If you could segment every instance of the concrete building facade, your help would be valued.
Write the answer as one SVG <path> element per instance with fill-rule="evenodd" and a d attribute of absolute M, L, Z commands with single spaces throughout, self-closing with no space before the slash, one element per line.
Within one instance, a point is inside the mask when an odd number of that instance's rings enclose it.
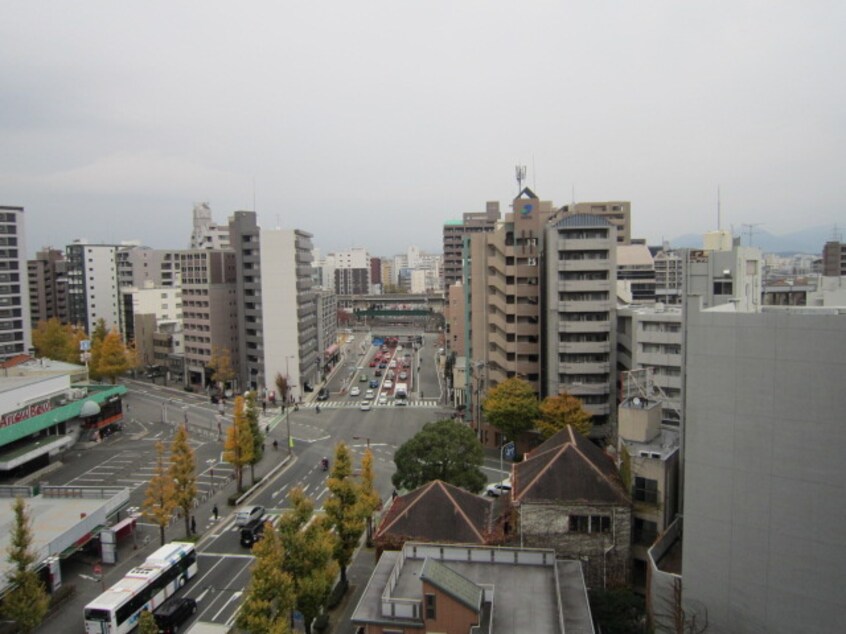
<path fill-rule="evenodd" d="M 709 631 L 756 632 L 842 632 L 846 597 L 843 587 L 846 553 L 841 531 L 846 522 L 846 492 L 844 466 L 846 438 L 842 422 L 846 399 L 842 378 L 846 369 L 846 316 L 843 309 L 764 308 L 763 312 L 736 312 L 725 309 L 701 310 L 693 304 L 687 315 L 687 367 L 684 457 L 683 601 L 691 611 L 707 612 Z"/>
<path fill-rule="evenodd" d="M 28 352 L 32 344 L 32 331 L 27 269 L 24 207 L 0 206 L 0 360 Z"/>
<path fill-rule="evenodd" d="M 616 227 L 616 242 L 621 245 L 627 245 L 631 243 L 631 203 L 627 201 L 607 201 L 603 202 L 581 202 L 565 205 L 560 209 L 560 213 L 568 215 L 584 214 L 603 217 L 611 224 Z"/>
<path fill-rule="evenodd" d="M 237 292 L 235 254 L 228 250 L 198 250 L 180 251 L 179 256 L 182 279 L 181 293 L 185 362 L 185 383 L 203 390 L 209 383 L 208 365 L 214 353 L 228 352 L 233 368 L 237 374 L 240 368 L 238 329 L 238 308 L 240 296 Z"/>
<path fill-rule="evenodd" d="M 189 245 L 190 249 L 207 249 L 218 250 L 230 248 L 230 241 L 229 226 L 214 223 L 210 206 L 208 201 L 194 204 L 193 213 L 192 232 Z"/>
<path fill-rule="evenodd" d="M 38 322 L 55 318 L 64 323 L 68 323 L 67 274 L 67 264 L 62 250 L 46 247 L 36 253 L 36 258 L 27 261 L 31 324 L 33 329 L 37 326 Z"/>
<path fill-rule="evenodd" d="M 607 427 L 616 417 L 616 227 L 603 217 L 578 213 L 565 215 L 549 224 L 545 229 L 544 320 L 544 395 L 555 395 L 566 392 L 579 398 L 593 418 L 595 433 L 608 432 Z"/>
<path fill-rule="evenodd" d="M 108 330 L 114 328 L 123 334 L 124 328 L 123 314 L 118 275 L 117 252 L 121 245 L 91 244 L 78 240 L 66 247 L 68 290 L 68 319 L 73 324 L 82 325 L 88 333 L 92 333 L 98 321 L 102 318 Z"/>
<path fill-rule="evenodd" d="M 830 241 L 825 243 L 822 254 L 822 272 L 823 276 L 838 277 L 846 276 L 846 244 L 838 241 Z"/>
<path fill-rule="evenodd" d="M 472 212 L 464 213 L 461 220 L 451 221 L 443 225 L 443 261 L 442 266 L 443 286 L 445 290 L 458 281 L 462 280 L 463 274 L 463 252 L 465 236 L 492 231 L 501 217 L 499 201 L 486 202 L 486 212 Z"/>

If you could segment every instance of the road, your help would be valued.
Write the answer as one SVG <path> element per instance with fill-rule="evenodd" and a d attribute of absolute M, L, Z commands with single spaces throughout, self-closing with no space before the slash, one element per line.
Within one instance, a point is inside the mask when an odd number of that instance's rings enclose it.
<path fill-rule="evenodd" d="M 198 620 L 230 624 L 234 618 L 249 577 L 252 556 L 239 544 L 239 531 L 226 501 L 236 491 L 231 467 L 222 462 L 222 435 L 231 421 L 231 406 L 223 417 L 206 396 L 140 381 L 127 381 L 129 411 L 124 429 L 99 443 L 76 447 L 63 457 L 63 468 L 50 474 L 51 484 L 95 486 L 116 484 L 130 488 L 130 511 L 137 512 L 142 504 L 146 486 L 155 468 L 155 446 L 161 441 L 168 450 L 178 424 L 187 422 L 198 468 L 198 505 L 194 513 L 200 538 L 198 545 L 200 571 L 183 592 L 199 601 Z M 412 370 L 415 381 L 408 407 L 376 406 L 370 411 L 359 410 L 360 398 L 348 397 L 344 391 L 345 366 L 330 378 L 330 400 L 320 403 L 319 413 L 312 402 L 282 416 L 277 409 L 262 417 L 262 426 L 269 429 L 265 457 L 257 468 L 261 483 L 243 503 L 264 505 L 271 520 L 289 508 L 287 493 L 299 486 L 314 500 L 318 512 L 327 499 L 326 475 L 318 466 L 322 457 L 332 458 L 336 444 L 343 440 L 351 449 L 355 469 L 369 444 L 374 456 L 375 486 L 385 500 L 392 492 L 393 456 L 397 448 L 428 422 L 450 416 L 450 412 L 440 407 L 439 381 L 436 370 L 436 350 L 433 337 L 414 353 Z M 85 573 L 71 573 L 79 593 L 72 603 L 74 611 L 66 617 L 82 628 L 80 607 L 98 595 L 102 588 Z M 142 521 L 136 539 L 141 550 L 132 557 L 138 559 L 158 544 L 158 528 Z M 360 356 L 360 340 L 347 345 L 348 354 L 355 354 L 354 368 L 364 367 L 369 375 L 373 374 L 368 361 L 374 350 L 367 344 Z M 184 538 L 184 523 L 176 520 L 166 531 L 168 540 Z M 111 570 L 104 583 L 113 584 L 121 575 L 119 566 Z M 491 480 L 501 479 L 493 463 L 485 469 L 492 472 Z M 289 458 L 288 427 L 294 444 Z M 217 505 L 221 516 L 215 520 L 212 506 Z M 245 487 L 250 484 L 249 469 L 244 476 Z M 55 631 L 56 620 L 44 631 Z M 278 441 L 279 450 L 272 449 L 272 440 Z"/>

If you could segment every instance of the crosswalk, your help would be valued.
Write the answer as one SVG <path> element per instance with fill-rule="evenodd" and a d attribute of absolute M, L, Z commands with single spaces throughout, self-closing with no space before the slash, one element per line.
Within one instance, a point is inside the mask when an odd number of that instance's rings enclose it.
<path fill-rule="evenodd" d="M 357 397 L 352 397 L 345 400 L 331 400 L 313 403 L 306 403 L 298 405 L 300 409 L 313 409 L 318 406 L 322 409 L 357 409 L 361 403 L 361 399 Z M 419 400 L 408 400 L 406 407 L 423 408 L 430 408 L 439 407 L 441 403 L 436 399 L 423 399 Z M 398 406 L 392 401 L 381 405 L 374 401 L 370 401 L 373 408 L 397 407 L 401 408 L 404 406 Z"/>

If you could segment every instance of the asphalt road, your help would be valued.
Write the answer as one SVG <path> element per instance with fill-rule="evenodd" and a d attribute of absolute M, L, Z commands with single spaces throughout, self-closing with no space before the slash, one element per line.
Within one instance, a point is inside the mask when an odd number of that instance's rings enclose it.
<path fill-rule="evenodd" d="M 148 382 L 129 381 L 126 402 L 129 406 L 124 430 L 98 442 L 76 447 L 62 458 L 63 468 L 48 475 L 50 483 L 87 486 L 118 485 L 130 488 L 130 512 L 137 512 L 142 505 L 145 488 L 155 468 L 156 443 L 163 442 L 167 451 L 178 424 L 187 422 L 198 468 L 198 505 L 194 514 L 201 539 L 198 543 L 200 573 L 182 591 L 198 601 L 197 620 L 232 623 L 248 580 L 252 557 L 239 543 L 239 529 L 234 526 L 233 509 L 226 505 L 226 499 L 236 492 L 232 469 L 222 461 L 223 435 L 232 418 L 230 405 L 223 416 L 207 397 Z M 368 445 L 373 453 L 376 487 L 384 500 L 391 496 L 394 452 L 427 422 L 450 416 L 450 411 L 442 408 L 435 339 L 430 335 L 413 357 L 410 407 L 376 406 L 370 411 L 359 411 L 360 398 L 346 396 L 350 366 L 342 365 L 329 380 L 331 399 L 320 403 L 320 413 L 311 402 L 283 416 L 277 409 L 262 417 L 262 426 L 269 429 L 265 457 L 256 470 L 262 482 L 243 503 L 264 505 L 271 520 L 290 507 L 286 496 L 295 487 L 301 487 L 314 501 L 319 513 L 327 497 L 326 474 L 318 467 L 322 457 L 332 458 L 337 443 L 343 441 L 351 448 L 355 469 Z M 77 583 L 78 594 L 60 621 L 72 631 L 82 630 L 81 607 L 122 576 L 122 569 L 138 563 L 158 545 L 158 528 L 141 520 L 128 559 L 108 572 L 102 583 L 86 574 L 91 566 L 83 560 L 78 571 L 69 561 L 67 581 Z M 360 337 L 344 347 L 355 373 L 360 365 L 372 377 L 369 360 L 375 349 L 362 343 Z M 177 520 L 165 531 L 168 540 L 184 538 L 184 522 Z M 502 479 L 493 460 L 486 465 L 492 481 Z M 57 631 L 55 617 L 42 630 Z M 245 488 L 251 484 L 249 469 L 244 476 Z M 294 439 L 290 457 L 288 449 L 288 434 Z M 211 511 L 214 505 L 221 511 L 217 519 Z M 279 442 L 277 451 L 272 448 L 272 440 Z"/>

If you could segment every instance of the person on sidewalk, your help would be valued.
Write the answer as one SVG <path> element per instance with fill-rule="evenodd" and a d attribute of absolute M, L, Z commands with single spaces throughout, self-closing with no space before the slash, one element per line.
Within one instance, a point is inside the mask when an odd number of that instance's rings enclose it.
<path fill-rule="evenodd" d="M 219 516 L 218 506 L 215 504 L 213 507 L 213 513 L 215 521 L 217 521 Z"/>
<path fill-rule="evenodd" d="M 198 534 L 197 533 L 196 526 L 196 520 L 195 516 L 192 515 L 191 520 L 191 533 L 194 535 Z"/>

